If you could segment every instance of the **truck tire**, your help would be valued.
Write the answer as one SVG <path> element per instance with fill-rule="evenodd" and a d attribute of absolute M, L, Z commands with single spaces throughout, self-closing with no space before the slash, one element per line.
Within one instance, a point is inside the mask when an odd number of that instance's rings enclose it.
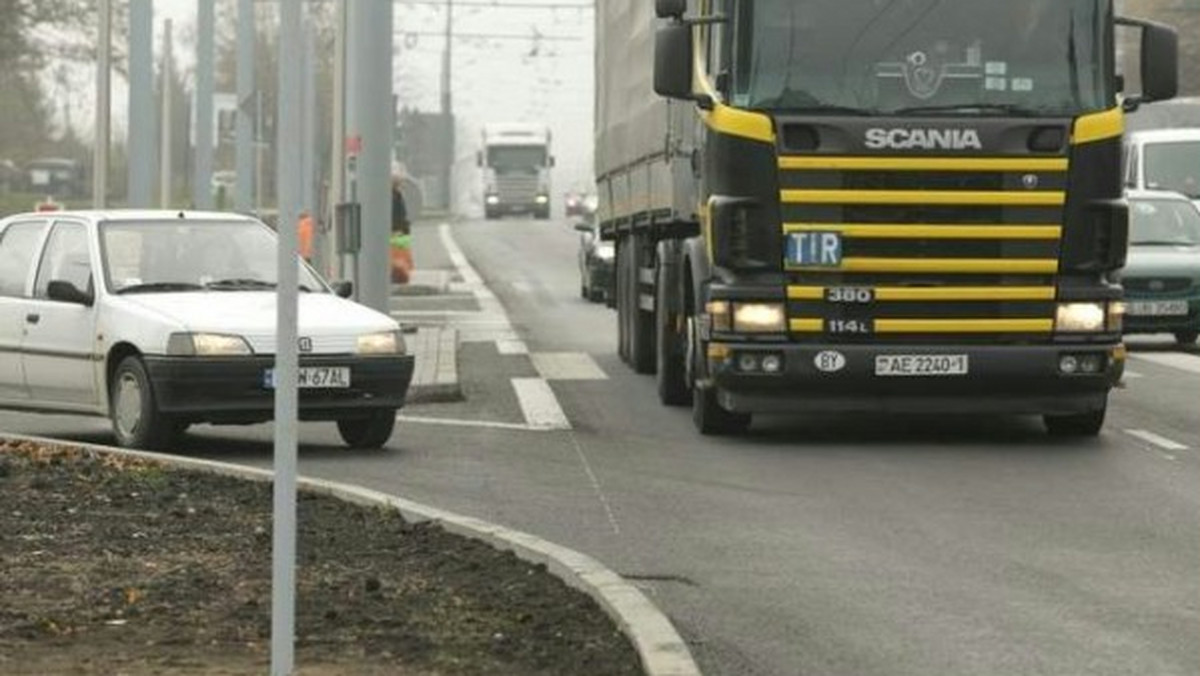
<path fill-rule="evenodd" d="M 692 397 L 692 418 L 697 431 L 702 435 L 711 436 L 737 435 L 747 431 L 752 421 L 752 415 L 747 413 L 736 413 L 723 408 L 717 399 L 715 389 L 701 384 L 706 376 L 706 346 L 700 341 L 694 316 L 688 316 L 688 362 L 691 366 L 688 370 Z"/>
<path fill-rule="evenodd" d="M 630 349 L 631 364 L 635 372 L 641 374 L 654 374 L 656 370 L 655 321 L 655 312 L 641 310 L 640 301 L 642 292 L 641 271 L 648 262 L 644 245 L 636 235 L 632 237 L 628 291 L 630 311 L 629 315 Z"/>
<path fill-rule="evenodd" d="M 1050 435 L 1058 437 L 1073 437 L 1082 438 L 1098 436 L 1104 424 L 1106 413 L 1106 406 L 1098 410 L 1079 414 L 1063 415 L 1044 415 L 1044 423 Z"/>
<path fill-rule="evenodd" d="M 656 341 L 657 363 L 656 377 L 658 393 L 661 403 L 668 406 L 683 406 L 690 402 L 690 393 L 686 377 L 686 333 L 680 330 L 678 315 L 672 313 L 668 300 L 674 289 L 668 289 L 666 262 L 661 262 L 657 275 L 656 292 Z"/>

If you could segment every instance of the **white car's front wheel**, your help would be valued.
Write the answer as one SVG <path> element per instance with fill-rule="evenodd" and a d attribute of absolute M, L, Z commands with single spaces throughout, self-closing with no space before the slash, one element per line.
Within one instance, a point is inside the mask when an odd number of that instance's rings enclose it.
<path fill-rule="evenodd" d="M 124 358 L 117 367 L 110 382 L 110 415 L 118 446 L 149 450 L 163 450 L 175 437 L 179 429 L 174 422 L 158 410 L 149 376 L 141 359 L 135 356 Z"/>
<path fill-rule="evenodd" d="M 341 437 L 349 447 L 357 449 L 370 449 L 381 448 L 392 436 L 396 422 L 396 411 L 390 410 L 374 411 L 365 418 L 353 418 L 338 420 L 337 425 Z"/>

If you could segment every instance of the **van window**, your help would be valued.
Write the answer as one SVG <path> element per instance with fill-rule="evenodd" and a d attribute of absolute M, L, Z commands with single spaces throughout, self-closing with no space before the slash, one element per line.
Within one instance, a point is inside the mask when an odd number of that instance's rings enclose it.
<path fill-rule="evenodd" d="M 36 249 L 41 241 L 46 224 L 42 222 L 20 222 L 9 225 L 0 235 L 0 296 L 24 296 L 30 271 L 33 265 Z"/>
<path fill-rule="evenodd" d="M 1196 141 L 1177 141 L 1146 144 L 1142 150 L 1143 154 L 1145 187 L 1152 189 L 1176 191 L 1194 199 L 1200 199 L 1200 140 Z"/>

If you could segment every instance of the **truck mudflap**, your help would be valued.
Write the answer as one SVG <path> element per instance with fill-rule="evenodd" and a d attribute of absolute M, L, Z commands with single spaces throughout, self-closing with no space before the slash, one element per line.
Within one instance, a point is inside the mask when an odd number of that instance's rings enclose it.
<path fill-rule="evenodd" d="M 710 344 L 709 372 L 721 406 L 731 411 L 749 413 L 795 412 L 980 413 L 1067 415 L 1098 411 L 1105 408 L 1108 392 L 1118 383 L 1124 366 L 1124 348 L 1115 344 L 1009 346 L 955 345 L 848 345 L 737 343 Z"/>

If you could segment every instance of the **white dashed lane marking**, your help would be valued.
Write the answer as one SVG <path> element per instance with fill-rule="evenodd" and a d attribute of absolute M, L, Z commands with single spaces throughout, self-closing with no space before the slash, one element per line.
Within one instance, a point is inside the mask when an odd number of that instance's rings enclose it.
<path fill-rule="evenodd" d="M 1127 429 L 1126 433 L 1165 451 L 1181 451 L 1186 450 L 1190 447 L 1147 430 L 1137 429 Z"/>

